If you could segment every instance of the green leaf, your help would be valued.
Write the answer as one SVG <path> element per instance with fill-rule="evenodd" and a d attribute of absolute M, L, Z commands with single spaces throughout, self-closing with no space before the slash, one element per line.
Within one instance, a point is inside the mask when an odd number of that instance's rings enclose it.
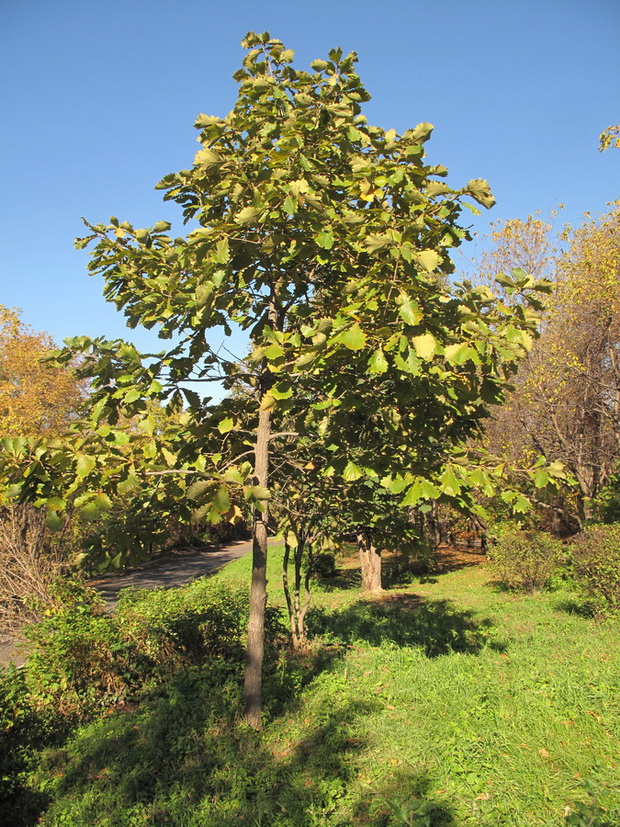
<path fill-rule="evenodd" d="M 384 374 L 388 369 L 388 363 L 383 351 L 380 347 L 371 356 L 368 361 L 370 374 Z"/>
<path fill-rule="evenodd" d="M 54 496 L 47 499 L 46 504 L 48 509 L 56 511 L 62 511 L 66 508 L 66 504 L 65 500 L 58 496 Z"/>
<path fill-rule="evenodd" d="M 76 472 L 78 476 L 83 478 L 89 474 L 94 468 L 96 463 L 94 459 L 87 455 L 83 454 L 78 457 L 76 465 Z"/>
<path fill-rule="evenodd" d="M 263 349 L 263 354 L 268 360 L 273 361 L 283 357 L 285 354 L 284 348 L 279 344 L 272 344 Z"/>
<path fill-rule="evenodd" d="M 322 248 L 330 250 L 334 246 L 335 240 L 333 233 L 329 230 L 325 230 L 314 236 L 314 241 Z"/>
<path fill-rule="evenodd" d="M 394 243 L 392 238 L 386 234 L 369 234 L 364 241 L 364 245 L 369 252 L 374 253 L 386 248 Z"/>
<path fill-rule="evenodd" d="M 105 407 L 106 401 L 105 397 L 98 400 L 92 408 L 90 412 L 90 418 L 93 423 L 97 423 L 99 420 Z"/>
<path fill-rule="evenodd" d="M 462 483 L 457 477 L 451 467 L 448 467 L 443 473 L 440 478 L 441 487 L 443 492 L 447 495 L 452 497 L 457 496 L 460 492 L 462 487 Z"/>
<path fill-rule="evenodd" d="M 298 206 L 297 200 L 294 196 L 290 195 L 284 200 L 283 208 L 289 215 L 293 215 L 297 212 Z"/>
<path fill-rule="evenodd" d="M 99 511 L 109 511 L 112 509 L 113 505 L 108 495 L 102 492 L 97 494 L 93 501 L 93 502 Z"/>
<path fill-rule="evenodd" d="M 491 192 L 490 187 L 487 181 L 482 179 L 475 179 L 470 181 L 469 181 L 464 191 L 469 194 L 480 204 L 486 208 L 490 208 L 495 204 L 495 200 Z"/>
<path fill-rule="evenodd" d="M 415 300 L 403 296 L 399 309 L 399 314 L 405 323 L 414 326 L 420 322 L 423 316 L 418 304 Z"/>
<path fill-rule="evenodd" d="M 347 348 L 351 350 L 360 350 L 364 348 L 366 344 L 367 338 L 366 334 L 356 321 L 350 328 L 334 337 L 333 342 L 337 342 L 342 344 Z"/>
<path fill-rule="evenodd" d="M 64 524 L 64 520 L 62 516 L 56 511 L 52 510 L 47 513 L 45 520 L 46 526 L 52 531 L 59 531 L 63 528 Z"/>
<path fill-rule="evenodd" d="M 139 486 L 139 481 L 138 477 L 132 474 L 129 474 L 126 479 L 118 483 L 117 488 L 118 493 L 122 495 L 130 492 L 136 490 Z"/>
<path fill-rule="evenodd" d="M 293 388 L 291 384 L 287 381 L 283 381 L 278 383 L 272 387 L 270 391 L 273 397 L 277 400 L 282 400 L 290 398 L 293 394 Z"/>
<path fill-rule="evenodd" d="M 440 494 L 440 489 L 430 481 L 423 479 L 418 479 L 408 490 L 405 496 L 401 502 L 401 506 L 415 506 L 420 500 L 429 499 L 436 499 Z"/>
<path fill-rule="evenodd" d="M 213 481 L 200 479 L 191 484 L 187 490 L 187 495 L 190 500 L 195 501 L 199 500 L 206 492 L 213 488 Z"/>
<path fill-rule="evenodd" d="M 259 486 L 248 486 L 244 488 L 244 498 L 248 501 L 264 501 L 270 499 L 270 493 L 267 488 Z"/>
<path fill-rule="evenodd" d="M 364 476 L 364 471 L 352 461 L 348 461 L 343 471 L 342 475 L 345 481 L 352 482 L 358 480 Z"/>
<path fill-rule="evenodd" d="M 321 72 L 327 69 L 330 65 L 327 61 L 319 59 L 315 59 L 310 63 L 310 67 L 317 72 Z"/>
<path fill-rule="evenodd" d="M 229 261 L 230 255 L 228 238 L 226 237 L 218 242 L 215 249 L 215 253 L 212 257 L 213 261 L 220 264 L 225 264 Z"/>
<path fill-rule="evenodd" d="M 512 508 L 515 513 L 528 513 L 531 509 L 531 503 L 526 497 L 521 494 L 517 494 L 512 504 Z"/>
<path fill-rule="evenodd" d="M 445 351 L 445 357 L 448 362 L 452 364 L 461 365 L 470 360 L 471 360 L 478 364 L 480 363 L 480 357 L 476 350 L 467 343 L 460 343 L 446 346 Z"/>
<path fill-rule="evenodd" d="M 124 403 L 128 405 L 139 400 L 142 395 L 140 391 L 136 389 L 131 389 L 125 394 L 123 399 Z"/>

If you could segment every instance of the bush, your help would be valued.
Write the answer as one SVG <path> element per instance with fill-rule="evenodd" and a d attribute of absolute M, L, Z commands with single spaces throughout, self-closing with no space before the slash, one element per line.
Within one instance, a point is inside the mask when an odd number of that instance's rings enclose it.
<path fill-rule="evenodd" d="M 576 578 L 587 592 L 601 602 L 601 608 L 620 609 L 620 524 L 593 526 L 576 537 L 571 546 L 571 554 Z"/>
<path fill-rule="evenodd" d="M 101 599 L 94 590 L 77 584 L 65 585 L 65 598 L 60 609 L 27 631 L 28 659 L 25 672 L 30 693 L 38 705 L 55 708 L 67 716 L 89 714 L 110 704 L 121 703 L 149 684 L 158 683 L 187 665 L 205 660 L 222 661 L 228 670 L 237 668 L 243 659 L 243 639 L 247 613 L 242 593 L 219 587 L 205 578 L 180 589 L 125 593 L 113 615 L 104 614 Z"/>
<path fill-rule="evenodd" d="M 531 530 L 510 529 L 504 532 L 488 552 L 488 558 L 502 583 L 508 587 L 525 591 L 529 593 L 547 586 L 552 576 L 559 568 L 564 558 L 563 547 L 560 541 L 547 533 Z"/>
<path fill-rule="evenodd" d="M 336 560 L 334 552 L 329 551 L 325 551 L 313 555 L 309 563 L 310 572 L 312 577 L 318 580 L 327 579 L 335 576 L 337 572 Z"/>

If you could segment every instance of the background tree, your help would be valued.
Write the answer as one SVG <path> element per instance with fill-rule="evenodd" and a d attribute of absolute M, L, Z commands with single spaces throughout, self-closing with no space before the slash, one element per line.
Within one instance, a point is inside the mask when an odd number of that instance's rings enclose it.
<path fill-rule="evenodd" d="M 71 368 L 54 366 L 44 361 L 54 349 L 54 345 L 47 333 L 37 333 L 21 321 L 19 312 L 0 305 L 0 432 L 5 436 L 58 435 L 76 419 L 80 405 L 84 400 L 87 388 L 77 380 Z"/>
<path fill-rule="evenodd" d="M 76 420 L 87 391 L 85 384 L 77 379 L 70 366 L 53 366 L 46 360 L 54 349 L 51 337 L 44 333 L 37 333 L 21 321 L 19 312 L 0 305 L 0 435 L 4 440 L 42 435 L 55 439 Z M 27 503 L 17 505 L 8 500 L 0 485 L 0 627 L 5 631 L 18 631 L 25 622 L 35 619 L 48 607 L 53 599 L 49 589 L 68 568 L 72 553 L 69 525 L 63 523 L 64 533 L 51 535 L 46 524 L 46 511 Z"/>
<path fill-rule="evenodd" d="M 592 515 L 591 504 L 615 471 L 620 445 L 620 383 L 619 362 L 620 332 L 618 312 L 620 297 L 620 211 L 616 208 L 597 218 L 587 217 L 583 225 L 565 235 L 566 250 L 554 261 L 553 276 L 557 286 L 548 303 L 541 336 L 524 362 L 515 381 L 516 389 L 498 413 L 488 432 L 491 448 L 514 459 L 543 454 L 550 461 L 562 461 L 578 484 L 574 499 L 567 490 L 563 502 L 555 498 L 542 504 L 566 513 L 569 522 L 579 525 Z"/>

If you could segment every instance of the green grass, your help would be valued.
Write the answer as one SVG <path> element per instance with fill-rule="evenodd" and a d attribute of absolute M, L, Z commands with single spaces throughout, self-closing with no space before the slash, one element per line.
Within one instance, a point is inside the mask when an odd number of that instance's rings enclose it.
<path fill-rule="evenodd" d="M 51 801 L 42 823 L 48 825 L 237 825 L 490 825 L 620 825 L 620 629 L 616 620 L 598 622 L 574 612 L 575 596 L 566 591 L 520 596 L 496 590 L 483 567 L 467 567 L 385 592 L 385 599 L 362 599 L 346 577 L 316 591 L 309 625 L 319 642 L 305 658 L 274 657 L 266 683 L 268 721 L 259 735 L 248 730 L 239 720 L 239 681 L 195 665 L 171 677 L 167 684 L 144 694 L 139 703 L 114 711 L 78 729 L 62 747 L 46 751 L 35 773 L 35 787 Z M 246 586 L 249 580 L 249 557 L 234 562 L 214 578 L 214 582 Z M 270 603 L 281 604 L 280 551 L 273 551 L 269 567 Z"/>

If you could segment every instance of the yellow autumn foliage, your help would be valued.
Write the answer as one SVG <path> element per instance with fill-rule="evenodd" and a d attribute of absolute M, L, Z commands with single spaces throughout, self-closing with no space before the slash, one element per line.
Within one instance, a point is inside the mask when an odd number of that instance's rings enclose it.
<path fill-rule="evenodd" d="M 45 333 L 36 332 L 22 322 L 18 311 L 0 305 L 0 436 L 52 436 L 63 432 L 74 418 L 86 391 L 84 384 L 76 380 L 70 369 L 54 367 L 42 361 L 54 347 L 51 337 Z"/>

